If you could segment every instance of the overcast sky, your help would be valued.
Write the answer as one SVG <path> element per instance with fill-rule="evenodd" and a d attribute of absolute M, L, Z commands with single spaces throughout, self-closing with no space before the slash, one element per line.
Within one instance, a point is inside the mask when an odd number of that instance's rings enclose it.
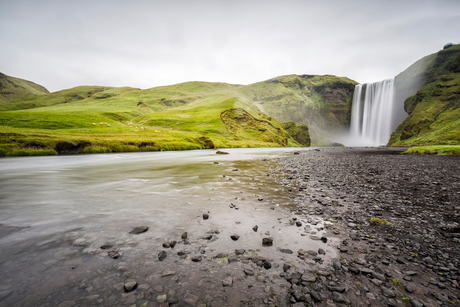
<path fill-rule="evenodd" d="M 206 81 L 248 84 L 287 74 L 330 74 L 349 77 L 361 83 L 372 82 L 393 77 L 423 56 L 439 51 L 447 42 L 460 43 L 460 1 L 388 0 L 384 1 L 332 0 L 294 0 L 264 1 L 214 0 L 210 1 L 190 0 L 109 0 L 105 1 L 59 0 L 0 0 L 0 72 L 36 82 L 53 91 L 84 85 L 126 86 L 146 88 L 189 81 Z"/>

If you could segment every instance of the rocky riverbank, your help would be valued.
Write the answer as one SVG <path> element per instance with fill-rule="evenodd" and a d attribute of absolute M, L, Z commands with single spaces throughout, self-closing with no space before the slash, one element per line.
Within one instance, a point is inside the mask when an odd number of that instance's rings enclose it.
<path fill-rule="evenodd" d="M 294 306 L 346 306 L 451 306 L 459 303 L 460 259 L 460 228 L 458 222 L 460 211 L 460 158 L 448 156 L 400 156 L 400 149 L 388 148 L 363 149 L 341 148 L 304 151 L 294 157 L 279 161 L 280 165 L 272 169 L 279 183 L 289 188 L 293 200 L 297 206 L 297 214 L 303 218 L 319 216 L 334 223 L 324 228 L 339 238 L 337 246 L 340 254 L 333 264 L 322 271 L 312 268 L 303 268 L 288 273 L 285 277 L 291 284 L 288 300 Z M 301 278 L 314 274 L 315 278 L 306 282 Z"/>

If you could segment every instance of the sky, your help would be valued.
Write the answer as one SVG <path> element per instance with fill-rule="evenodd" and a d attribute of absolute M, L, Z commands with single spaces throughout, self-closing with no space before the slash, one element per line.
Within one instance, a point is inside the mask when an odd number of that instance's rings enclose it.
<path fill-rule="evenodd" d="M 422 57 L 438 51 L 447 43 L 460 43 L 460 1 L 392 0 L 286 0 L 280 1 L 222 0 L 90 0 L 0 0 L 0 73 L 32 81 L 44 86 L 51 92 L 83 85 L 128 86 L 142 89 L 191 81 L 223 82 L 237 84 L 249 84 L 288 74 L 329 74 L 347 77 L 361 83 L 373 82 L 394 77 Z"/>

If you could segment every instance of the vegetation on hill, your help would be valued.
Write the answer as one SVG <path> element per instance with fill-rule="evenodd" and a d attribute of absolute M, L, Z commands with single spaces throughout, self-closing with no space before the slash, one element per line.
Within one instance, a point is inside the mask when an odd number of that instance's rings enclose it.
<path fill-rule="evenodd" d="M 308 127 L 313 145 L 329 145 L 328 137 L 332 134 L 337 132 L 349 126 L 351 115 L 351 105 L 356 82 L 345 77 L 340 77 L 329 75 L 317 76 L 319 75 L 286 75 L 243 87 L 238 90 L 246 100 L 251 101 L 260 108 L 263 112 L 281 122 L 293 121 L 297 124 L 304 124 Z"/>
<path fill-rule="evenodd" d="M 355 82 L 348 79 L 331 76 L 292 76 L 285 76 L 246 86 L 221 83 L 191 82 L 142 90 L 128 87 L 119 88 L 96 86 L 81 86 L 44 95 L 7 102 L 0 105 L 0 155 L 24 155 L 56 153 L 60 154 L 90 152 L 109 152 L 149 150 L 176 150 L 223 147 L 310 146 L 310 138 L 323 141 L 327 134 L 348 125 L 352 94 Z M 309 132 L 308 124 L 312 125 L 316 134 Z"/>
<path fill-rule="evenodd" d="M 13 101 L 29 97 L 44 95 L 48 94 L 49 92 L 46 88 L 33 82 L 13 77 L 0 73 L 0 105 L 6 102 Z"/>
<path fill-rule="evenodd" d="M 460 144 L 460 45 L 453 45 L 434 54 L 426 57 L 409 68 L 407 71 L 412 71 L 412 75 L 420 80 L 420 87 L 416 94 L 407 98 L 404 103 L 404 108 L 409 115 L 397 128 L 390 138 L 389 145 L 398 146 L 423 145 L 456 145 Z"/>

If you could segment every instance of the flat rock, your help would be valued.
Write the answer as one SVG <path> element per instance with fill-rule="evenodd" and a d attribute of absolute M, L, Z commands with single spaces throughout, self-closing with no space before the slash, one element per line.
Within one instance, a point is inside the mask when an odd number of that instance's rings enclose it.
<path fill-rule="evenodd" d="M 129 234 L 138 234 L 146 232 L 149 228 L 148 226 L 139 226 L 137 227 L 135 227 L 131 232 L 130 230 Z"/>
<path fill-rule="evenodd" d="M 196 306 L 196 304 L 199 299 L 198 297 L 189 293 L 186 293 L 184 297 L 184 301 L 187 305 L 192 306 Z"/>

